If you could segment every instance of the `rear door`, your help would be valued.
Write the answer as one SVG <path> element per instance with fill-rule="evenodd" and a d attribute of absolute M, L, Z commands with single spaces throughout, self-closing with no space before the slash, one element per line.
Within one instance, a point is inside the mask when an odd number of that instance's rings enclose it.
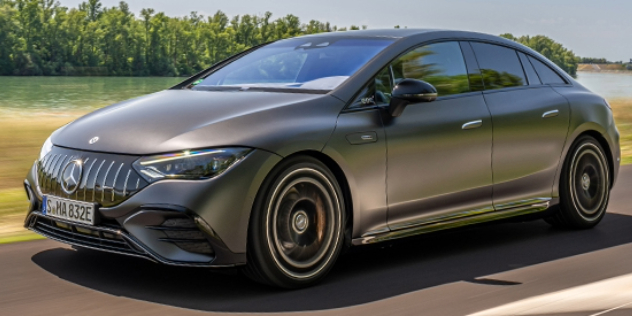
<path fill-rule="evenodd" d="M 470 42 L 482 73 L 485 87 L 484 97 L 492 116 L 493 126 L 493 152 L 492 156 L 493 176 L 493 200 L 495 209 L 502 209 L 515 206 L 517 201 L 526 204 L 551 197 L 554 178 L 561 159 L 561 154 L 567 137 L 570 109 L 567 101 L 547 84 L 541 81 L 527 56 L 511 48 L 487 43 Z"/>

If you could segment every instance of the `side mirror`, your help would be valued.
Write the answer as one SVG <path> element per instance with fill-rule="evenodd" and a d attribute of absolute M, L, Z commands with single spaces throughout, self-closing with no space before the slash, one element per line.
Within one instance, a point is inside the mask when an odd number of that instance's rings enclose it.
<path fill-rule="evenodd" d="M 435 87 L 429 83 L 421 80 L 413 79 L 403 79 L 393 88 L 391 99 L 388 110 L 391 116 L 396 117 L 400 116 L 407 105 L 411 103 L 430 102 L 436 100 L 438 95 Z"/>

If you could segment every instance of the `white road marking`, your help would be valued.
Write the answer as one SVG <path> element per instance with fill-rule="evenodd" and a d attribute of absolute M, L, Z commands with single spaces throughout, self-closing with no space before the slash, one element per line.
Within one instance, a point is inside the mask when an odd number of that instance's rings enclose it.
<path fill-rule="evenodd" d="M 590 315 L 588 316 L 597 316 L 605 314 L 612 311 L 620 309 L 629 305 L 632 304 L 632 302 L 631 302 L 624 304 L 607 310 Z"/>
<path fill-rule="evenodd" d="M 632 274 L 622 276 L 604 280 L 559 291 L 533 297 L 499 306 L 494 308 L 468 315 L 470 316 L 495 316 L 518 315 L 540 315 L 558 313 L 589 312 L 600 311 L 590 316 L 595 316 L 602 315 L 608 312 L 626 307 L 632 304 Z"/>

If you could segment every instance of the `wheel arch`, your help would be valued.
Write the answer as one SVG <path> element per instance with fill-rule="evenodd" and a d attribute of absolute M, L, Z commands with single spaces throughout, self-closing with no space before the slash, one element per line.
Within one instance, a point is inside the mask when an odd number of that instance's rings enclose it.
<path fill-rule="evenodd" d="M 609 180 L 611 188 L 614 184 L 615 178 L 615 162 L 612 149 L 610 144 L 604 135 L 594 126 L 586 126 L 588 127 L 578 129 L 570 136 L 559 163 L 558 170 L 553 189 L 553 197 L 559 197 L 559 188 L 561 175 L 564 163 L 569 155 L 570 151 L 580 137 L 585 136 L 590 136 L 596 140 L 600 144 L 604 151 L 609 166 L 608 171 Z"/>
<path fill-rule="evenodd" d="M 298 156 L 308 156 L 318 160 L 327 166 L 333 173 L 342 191 L 345 205 L 345 213 L 346 217 L 345 230 L 345 243 L 350 244 L 352 235 L 354 219 L 353 203 L 350 186 L 346 175 L 343 170 L 335 160 L 329 156 L 321 152 L 313 150 L 305 150 L 303 151 L 296 152 L 284 158 L 279 164 L 288 159 Z"/>

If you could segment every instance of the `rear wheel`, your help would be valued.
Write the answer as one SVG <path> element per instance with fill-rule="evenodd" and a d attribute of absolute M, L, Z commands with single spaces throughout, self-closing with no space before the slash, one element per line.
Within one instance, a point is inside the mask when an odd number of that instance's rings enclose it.
<path fill-rule="evenodd" d="M 343 196 L 333 173 L 321 162 L 311 157 L 296 157 L 284 162 L 273 171 L 270 178 L 265 182 L 257 198 L 250 225 L 247 259 L 247 264 L 244 270 L 245 274 L 256 281 L 285 288 L 297 288 L 311 285 L 323 279 L 333 265 L 343 245 L 343 226 L 345 215 Z"/>
<path fill-rule="evenodd" d="M 563 166 L 560 182 L 560 203 L 558 212 L 545 220 L 554 226 L 579 229 L 590 228 L 598 224 L 604 217 L 609 200 L 610 189 L 609 166 L 602 147 L 592 136 L 581 136 L 574 144 Z"/>

